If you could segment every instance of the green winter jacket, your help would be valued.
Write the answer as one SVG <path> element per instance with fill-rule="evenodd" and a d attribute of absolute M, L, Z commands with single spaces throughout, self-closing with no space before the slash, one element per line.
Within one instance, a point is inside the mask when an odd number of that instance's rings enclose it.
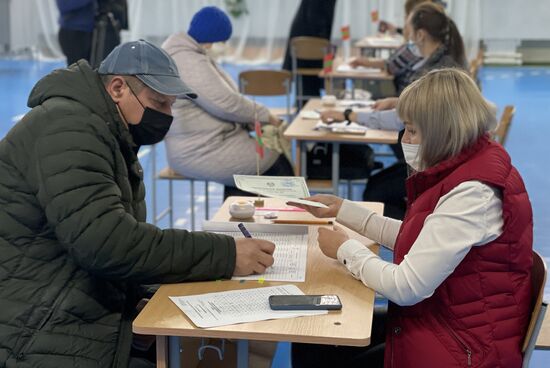
<path fill-rule="evenodd" d="M 83 60 L 70 68 L 54 71 L 37 83 L 30 95 L 28 104 L 32 109 L 0 142 L 0 367 L 127 367 L 131 342 L 131 322 L 135 315 L 134 308 L 138 299 L 137 286 L 141 284 L 170 283 L 231 277 L 235 263 L 235 244 L 232 238 L 208 233 L 179 230 L 162 230 L 145 222 L 143 173 L 133 149 L 132 138 L 122 123 L 113 102 L 104 89 L 97 73 Z"/>

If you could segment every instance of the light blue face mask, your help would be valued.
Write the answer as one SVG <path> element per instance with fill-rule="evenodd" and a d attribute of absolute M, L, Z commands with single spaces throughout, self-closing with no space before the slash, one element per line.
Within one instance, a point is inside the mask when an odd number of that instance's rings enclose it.
<path fill-rule="evenodd" d="M 423 56 L 420 51 L 417 45 L 413 41 L 409 40 L 407 44 L 407 46 L 411 53 L 416 56 L 420 58 L 424 57 Z"/>

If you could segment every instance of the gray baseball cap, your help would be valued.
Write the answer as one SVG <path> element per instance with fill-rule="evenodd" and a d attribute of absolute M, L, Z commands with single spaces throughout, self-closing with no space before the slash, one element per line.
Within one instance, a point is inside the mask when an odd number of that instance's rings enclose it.
<path fill-rule="evenodd" d="M 120 44 L 103 60 L 98 69 L 98 74 L 109 75 L 128 75 L 135 76 L 150 88 L 164 95 L 175 96 L 178 98 L 189 98 L 193 99 L 198 96 L 180 79 L 177 67 L 174 61 L 165 51 L 149 42 L 144 40 L 139 40 Z"/>

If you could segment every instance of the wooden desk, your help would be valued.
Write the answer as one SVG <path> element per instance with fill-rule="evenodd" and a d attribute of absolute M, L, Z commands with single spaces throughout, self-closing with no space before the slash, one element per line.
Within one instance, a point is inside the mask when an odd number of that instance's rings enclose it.
<path fill-rule="evenodd" d="M 345 62 L 341 59 L 336 59 L 333 63 L 333 71 L 329 73 L 325 73 L 323 70 L 317 75 L 321 78 L 325 78 L 325 88 L 328 94 L 333 94 L 334 81 L 339 79 L 346 80 L 357 81 L 355 80 L 364 81 L 393 81 L 394 76 L 390 74 L 385 70 L 381 70 L 378 72 L 362 72 L 358 71 L 342 72 L 337 70 L 339 65 Z M 354 92 L 355 88 L 352 88 L 352 100 L 354 97 Z"/>
<path fill-rule="evenodd" d="M 288 284 L 280 282 L 266 282 L 262 284 L 251 281 L 244 282 L 234 281 L 193 282 L 182 284 L 162 285 L 157 292 L 133 322 L 133 331 L 137 334 L 157 335 L 157 367 L 166 367 L 168 361 L 170 367 L 179 367 L 179 336 L 225 338 L 238 339 L 244 343 L 238 345 L 238 367 L 247 367 L 247 362 L 242 358 L 247 352 L 246 340 L 283 341 L 355 346 L 365 346 L 370 345 L 374 301 L 375 295 L 374 291 L 366 287 L 359 281 L 354 279 L 340 263 L 323 255 L 316 243 L 317 226 L 310 226 L 309 231 L 306 283 L 295 283 L 305 294 L 338 294 L 342 302 L 344 309 L 324 315 L 255 322 L 205 329 L 197 328 L 174 303 L 169 300 L 169 296 L 187 295 Z M 228 205 L 241 197 L 229 197 L 212 220 L 229 221 Z M 283 207 L 285 202 L 279 199 L 265 198 L 266 207 Z M 380 213 L 383 213 L 383 203 L 364 202 L 366 206 Z M 352 236 L 361 240 L 366 244 L 371 244 L 371 249 L 378 252 L 378 246 L 371 241 L 354 233 Z"/>
<path fill-rule="evenodd" d="M 394 144 L 398 142 L 398 132 L 372 129 L 367 130 L 365 135 L 342 134 L 338 134 L 322 130 L 313 130 L 318 120 L 304 119 L 298 114 L 284 134 L 284 136 L 297 141 L 296 149 L 297 161 L 295 164 L 296 175 L 307 177 L 306 166 L 307 168 L 307 149 L 306 144 L 309 142 L 331 142 L 333 146 L 332 155 L 332 163 L 339 163 L 339 143 L 361 143 Z M 339 173 L 339 164 L 332 164 L 331 186 L 319 187 L 312 183 L 308 182 L 308 186 L 317 191 L 331 192 L 338 195 Z M 318 110 L 323 108 L 320 99 L 310 99 L 302 110 Z"/>
<path fill-rule="evenodd" d="M 550 350 L 550 310 L 547 310 L 545 317 L 543 321 L 535 347 L 535 349 L 548 350 Z"/>

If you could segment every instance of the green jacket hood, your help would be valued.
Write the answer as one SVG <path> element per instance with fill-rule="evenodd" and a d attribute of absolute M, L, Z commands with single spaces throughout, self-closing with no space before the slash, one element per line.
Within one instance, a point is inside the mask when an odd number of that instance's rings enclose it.
<path fill-rule="evenodd" d="M 33 108 L 43 103 L 50 98 L 58 97 L 62 97 L 74 100 L 87 107 L 92 111 L 107 120 L 113 119 L 113 115 L 118 121 L 118 114 L 114 103 L 105 90 L 97 72 L 91 68 L 85 60 L 81 60 L 67 68 L 58 69 L 49 74 L 44 77 L 35 85 L 30 94 L 27 103 L 28 107 Z"/>

